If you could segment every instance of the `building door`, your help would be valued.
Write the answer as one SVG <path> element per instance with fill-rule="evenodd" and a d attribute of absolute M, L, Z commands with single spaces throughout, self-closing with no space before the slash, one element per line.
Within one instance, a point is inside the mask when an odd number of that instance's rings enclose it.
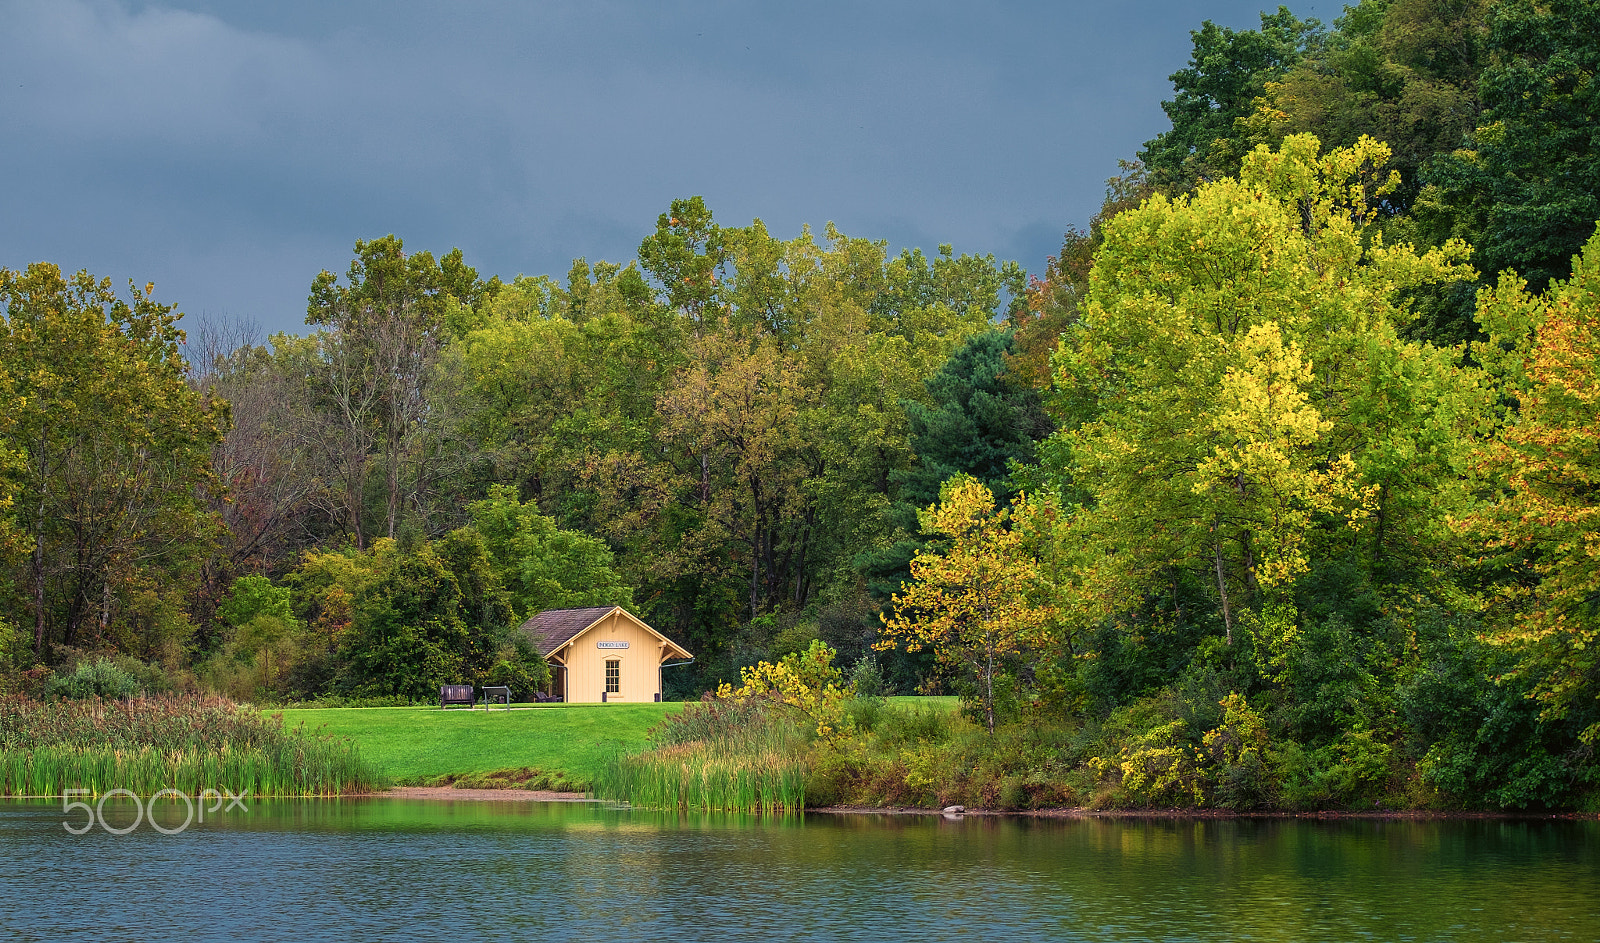
<path fill-rule="evenodd" d="M 621 684 L 621 663 L 619 659 L 608 659 L 605 663 L 605 685 L 606 701 L 618 701 L 623 700 Z"/>

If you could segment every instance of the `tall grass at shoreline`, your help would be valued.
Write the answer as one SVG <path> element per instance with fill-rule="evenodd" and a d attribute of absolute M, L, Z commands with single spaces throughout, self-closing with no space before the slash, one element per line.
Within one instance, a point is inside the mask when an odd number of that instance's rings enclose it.
<path fill-rule="evenodd" d="M 38 701 L 9 696 L 0 700 L 0 796 L 54 797 L 69 789 L 89 789 L 96 795 L 123 788 L 145 796 L 169 787 L 193 796 L 208 788 L 261 796 L 328 796 L 367 791 L 379 786 L 381 778 L 352 743 L 284 727 L 281 721 L 219 699 L 165 697 L 119 701 Z"/>
<path fill-rule="evenodd" d="M 596 779 L 595 795 L 647 808 L 699 811 L 796 812 L 804 809 L 807 766 L 803 758 L 769 752 L 753 755 L 732 755 L 701 745 L 688 745 L 663 748 L 632 756 L 620 756 Z"/>
<path fill-rule="evenodd" d="M 654 748 L 637 754 L 617 756 L 603 768 L 594 785 L 595 796 L 649 808 L 695 811 L 800 812 L 804 807 L 808 774 L 807 741 L 803 727 L 765 699 L 706 699 L 667 719 L 652 732 Z"/>

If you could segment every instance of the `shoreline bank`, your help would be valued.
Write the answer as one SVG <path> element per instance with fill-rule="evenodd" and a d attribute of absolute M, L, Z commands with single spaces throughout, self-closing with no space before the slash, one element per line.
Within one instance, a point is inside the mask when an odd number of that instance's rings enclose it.
<path fill-rule="evenodd" d="M 1548 820 L 1575 821 L 1600 819 L 1600 813 L 1572 812 L 1408 811 L 1385 810 L 1373 811 L 1240 812 L 1216 809 L 1161 809 L 1115 810 L 1063 807 L 1028 810 L 1000 810 L 967 808 L 960 812 L 947 812 L 936 808 L 840 805 L 805 809 L 805 814 L 979 817 L 1018 817 L 1048 819 L 1101 819 L 1218 820 L 1241 819 L 1326 820 Z M 521 790 L 517 789 L 458 789 L 451 787 L 396 787 L 386 792 L 363 794 L 362 798 L 397 798 L 439 800 L 605 802 L 584 793 Z"/>
<path fill-rule="evenodd" d="M 1241 812 L 1218 809 L 1098 809 L 1063 807 L 1025 810 L 1004 810 L 969 808 L 956 812 L 935 808 L 892 806 L 837 805 L 804 809 L 805 814 L 837 815 L 934 816 L 955 820 L 966 818 L 1099 819 L 1176 821 L 1181 820 L 1237 820 L 1412 821 L 1441 820 L 1528 821 L 1575 821 L 1600 820 L 1600 812 L 1512 812 L 1416 810 L 1341 811 L 1337 810 L 1286 812 L 1263 811 Z M 582 792 L 543 790 L 402 786 L 379 792 L 351 793 L 335 796 L 274 796 L 269 799 L 353 799 L 386 798 L 432 801 L 608 803 Z M 55 801 L 61 796 L 0 796 L 0 801 Z"/>
<path fill-rule="evenodd" d="M 1600 813 L 1561 812 L 1551 813 L 1467 811 L 1320 811 L 1286 812 L 1262 811 L 1244 812 L 1216 809 L 1145 809 L 1129 810 L 1074 808 L 1067 807 L 1024 810 L 996 810 L 967 808 L 960 812 L 910 807 L 830 806 L 807 809 L 807 814 L 939 816 L 956 819 L 970 817 L 1014 817 L 1048 819 L 1068 819 L 1231 820 L 1250 819 L 1408 821 L 1433 820 L 1600 820 Z"/>

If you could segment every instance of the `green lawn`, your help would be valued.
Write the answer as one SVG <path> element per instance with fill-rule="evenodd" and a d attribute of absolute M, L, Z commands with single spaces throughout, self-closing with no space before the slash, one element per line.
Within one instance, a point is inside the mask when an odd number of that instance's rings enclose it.
<path fill-rule="evenodd" d="M 668 712 L 682 709 L 681 703 L 519 706 L 511 711 L 422 708 L 344 708 L 281 710 L 286 726 L 304 725 L 308 729 L 351 739 L 358 744 L 362 756 L 373 762 L 383 774 L 401 782 L 443 775 L 531 767 L 550 772 L 561 771 L 579 782 L 592 780 L 606 759 L 618 751 L 632 751 L 646 746 L 646 732 Z"/>
<path fill-rule="evenodd" d="M 282 709 L 285 724 L 351 739 L 382 774 L 398 782 L 414 782 L 422 778 L 530 767 L 552 773 L 560 771 L 579 783 L 593 780 L 608 757 L 620 751 L 634 751 L 647 746 L 646 734 L 666 713 L 682 709 L 682 703 L 518 706 L 511 710 L 441 710 L 435 707 Z M 953 697 L 898 697 L 890 700 L 899 705 L 955 710 L 959 700 Z"/>
<path fill-rule="evenodd" d="M 891 703 L 898 706 L 928 709 L 938 709 L 946 711 L 956 711 L 960 705 L 960 698 L 956 696 L 928 696 L 914 695 L 912 696 L 897 696 L 888 699 Z"/>

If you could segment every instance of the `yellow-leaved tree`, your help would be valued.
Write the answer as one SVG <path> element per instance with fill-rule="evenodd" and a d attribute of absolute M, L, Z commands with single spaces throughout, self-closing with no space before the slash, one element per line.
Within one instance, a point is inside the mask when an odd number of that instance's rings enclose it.
<path fill-rule="evenodd" d="M 893 597 L 893 617 L 884 617 L 884 630 L 876 648 L 886 650 L 903 645 L 907 651 L 932 650 L 940 662 L 970 672 L 975 681 L 986 724 L 991 734 L 995 726 L 995 678 L 1008 658 L 1042 646 L 1057 612 L 1035 548 L 1029 544 L 1034 522 L 1052 509 L 1021 494 L 1009 508 L 997 508 L 992 491 L 976 479 L 964 475 L 951 478 L 941 489 L 940 502 L 920 514 L 923 533 L 949 538 L 946 550 L 920 551 L 910 565 L 913 580 Z"/>

